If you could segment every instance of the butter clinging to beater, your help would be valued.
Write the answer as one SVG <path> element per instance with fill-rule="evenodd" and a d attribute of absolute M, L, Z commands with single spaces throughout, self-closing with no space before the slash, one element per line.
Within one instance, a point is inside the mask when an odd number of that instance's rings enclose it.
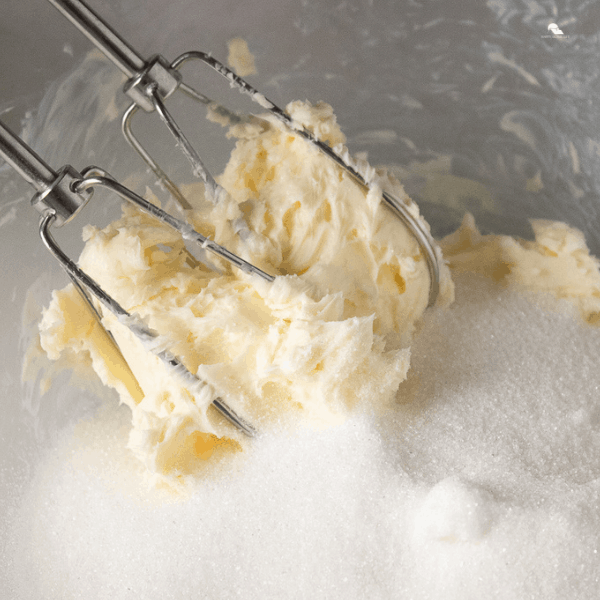
<path fill-rule="evenodd" d="M 415 238 L 381 202 L 381 186 L 389 190 L 419 219 L 418 210 L 395 179 L 373 169 L 368 193 L 317 149 L 269 116 L 231 129 L 238 142 L 219 182 L 230 194 L 215 205 L 208 203 L 189 217 L 195 228 L 267 271 L 279 274 L 274 284 L 221 266 L 222 272 L 209 269 L 190 256 L 180 235 L 133 208 L 124 206 L 123 217 L 102 230 L 89 226 L 85 230 L 86 245 L 79 264 L 128 310 L 136 312 L 165 337 L 172 350 L 206 385 L 193 393 L 171 377 L 156 358 L 149 355 L 131 333 L 111 316 L 104 316 L 138 386 L 126 383 L 105 366 L 123 360 L 93 346 L 86 331 L 69 329 L 70 314 L 64 309 L 66 297 L 77 295 L 72 288 L 56 294 L 41 327 L 42 346 L 50 353 L 66 348 L 93 355 L 94 368 L 105 384 L 116 388 L 134 414 L 129 446 L 154 474 L 182 478 L 195 472 L 211 452 L 238 448 L 245 442 L 208 407 L 217 395 L 262 426 L 288 417 L 306 419 L 319 426 L 337 422 L 364 399 L 382 406 L 391 400 L 408 369 L 410 338 L 427 305 L 430 282 L 427 265 Z M 333 146 L 343 149 L 345 141 L 329 105 L 294 102 L 287 109 L 291 116 Z M 450 302 L 454 291 L 447 269 L 442 266 L 440 303 Z M 187 192 L 202 195 L 199 183 Z M 61 337 L 60 348 L 53 345 Z"/>

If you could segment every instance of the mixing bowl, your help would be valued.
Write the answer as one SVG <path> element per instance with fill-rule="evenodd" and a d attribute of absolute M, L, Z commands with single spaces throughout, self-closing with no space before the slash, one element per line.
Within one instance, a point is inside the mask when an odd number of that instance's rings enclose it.
<path fill-rule="evenodd" d="M 420 2 L 409 0 L 347 0 L 336 2 L 309 0 L 93 0 L 92 5 L 146 57 L 158 51 L 170 59 L 188 49 L 205 50 L 226 61 L 228 39 L 244 37 L 255 57 L 258 73 L 248 80 L 280 106 L 294 99 L 323 100 L 333 105 L 352 152 L 367 152 L 372 165 L 391 165 L 404 179 L 408 192 L 419 204 L 437 237 L 456 229 L 466 211 L 472 212 L 482 230 L 530 237 L 529 218 L 562 220 L 583 230 L 593 254 L 600 254 L 600 77 L 600 4 L 584 0 L 540 3 L 511 0 Z M 4 121 L 22 134 L 54 168 L 69 163 L 78 168 L 97 163 L 123 179 L 141 166 L 120 136 L 118 116 L 128 104 L 120 90 L 122 76 L 98 54 L 88 55 L 91 45 L 45 0 L 4 0 L 0 42 L 0 112 Z M 95 408 L 98 399 L 93 386 L 85 393 L 63 374 L 47 394 L 44 390 L 44 369 L 37 371 L 31 348 L 36 320 L 53 287 L 62 287 L 67 279 L 37 238 L 37 214 L 29 205 L 31 190 L 5 165 L 0 170 L 0 254 L 2 258 L 0 372 L 3 417 L 0 421 L 0 514 L 7 515 L 32 474 L 37 457 L 61 428 Z M 118 213 L 118 204 L 100 195 L 59 237 L 66 250 L 75 256 L 81 248 L 81 227 L 89 221 L 100 225 Z M 223 137 L 209 132 L 198 147 L 216 173 L 223 166 L 228 147 Z M 200 72 L 196 85 L 227 100 L 231 94 Z M 184 124 L 194 129 L 202 119 L 202 110 L 185 114 Z M 144 135 L 153 135 L 154 125 L 143 119 L 139 127 Z M 140 176 L 131 183 L 142 191 L 152 178 Z"/>

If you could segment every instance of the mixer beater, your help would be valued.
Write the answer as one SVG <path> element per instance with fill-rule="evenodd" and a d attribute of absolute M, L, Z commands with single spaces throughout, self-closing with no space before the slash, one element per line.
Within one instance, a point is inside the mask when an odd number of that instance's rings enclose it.
<path fill-rule="evenodd" d="M 79 172 L 70 165 L 66 165 L 56 172 L 14 133 L 0 122 L 0 154 L 37 192 L 32 199 L 32 204 L 42 215 L 39 227 L 40 236 L 45 245 L 61 264 L 103 328 L 100 316 L 91 299 L 91 295 L 133 332 L 147 349 L 160 358 L 174 376 L 178 377 L 193 390 L 202 385 L 201 381 L 187 369 L 183 363 L 166 348 L 160 334 L 147 326 L 139 316 L 126 310 L 63 252 L 50 231 L 52 225 L 59 227 L 71 221 L 92 197 L 94 187 L 105 188 L 176 230 L 186 239 L 197 242 L 201 247 L 226 260 L 246 273 L 253 273 L 271 282 L 275 278 L 197 232 L 189 225 L 177 219 L 141 197 L 115 180 L 103 169 L 91 166 Z M 212 403 L 218 411 L 240 430 L 251 437 L 256 430 L 221 399 L 217 398 Z"/>
<path fill-rule="evenodd" d="M 371 186 L 366 177 L 346 158 L 318 138 L 221 63 L 204 52 L 188 51 L 170 63 L 159 54 L 145 61 L 108 25 L 80 0 L 48 0 L 73 22 L 128 78 L 123 90 L 134 101 L 122 117 L 122 130 L 125 137 L 183 209 L 188 210 L 192 207 L 177 186 L 132 132 L 132 119 L 140 109 L 149 113 L 156 112 L 163 121 L 192 166 L 193 173 L 203 181 L 207 198 L 216 204 L 227 193 L 215 180 L 192 145 L 166 107 L 165 102 L 177 90 L 211 108 L 234 123 L 243 118 L 215 102 L 183 82 L 179 69 L 188 61 L 199 60 L 213 69 L 229 81 L 230 85 L 245 94 L 296 134 L 315 146 L 366 190 Z M 92 301 L 93 297 L 136 335 L 147 349 L 160 358 L 166 366 L 192 390 L 201 388 L 202 382 L 183 365 L 182 361 L 171 353 L 161 335 L 147 326 L 139 316 L 126 310 L 61 250 L 49 230 L 52 225 L 59 227 L 71 220 L 89 200 L 95 187 L 105 188 L 176 230 L 186 240 L 193 241 L 246 273 L 255 274 L 271 283 L 275 278 L 195 230 L 192 226 L 157 207 L 118 182 L 102 169 L 91 166 L 79 172 L 68 164 L 56 173 L 29 147 L 0 122 L 0 154 L 36 191 L 31 204 L 42 214 L 39 230 L 43 242 L 64 268 L 74 284 L 103 327 L 101 318 Z M 429 305 L 434 305 L 439 292 L 440 270 L 432 239 L 403 203 L 383 190 L 382 199 L 415 237 L 427 261 L 430 278 Z M 229 421 L 245 434 L 252 436 L 257 432 L 247 420 L 237 414 L 224 400 L 217 398 L 212 403 Z"/>
<path fill-rule="evenodd" d="M 197 101 L 212 107 L 235 122 L 240 117 L 183 82 L 179 69 L 186 63 L 193 60 L 200 61 L 221 75 L 240 92 L 249 96 L 256 103 L 293 131 L 315 146 L 365 188 L 370 187 L 366 177 L 353 165 L 327 144 L 319 139 L 231 70 L 207 53 L 198 51 L 185 52 L 170 63 L 158 54 L 146 61 L 118 34 L 90 8 L 81 0 L 48 0 L 64 15 L 110 59 L 128 78 L 123 91 L 134 101 L 124 114 L 122 121 L 122 131 L 127 140 L 184 209 L 191 207 L 179 189 L 133 133 L 132 119 L 140 109 L 149 112 L 156 112 L 164 123 L 191 164 L 194 175 L 200 177 L 205 185 L 207 197 L 215 203 L 224 191 L 206 168 L 199 155 L 167 109 L 165 102 L 175 91 L 180 91 Z M 383 190 L 382 198 L 387 206 L 396 214 L 416 238 L 427 261 L 430 276 L 429 305 L 434 305 L 439 292 L 440 273 L 437 259 L 430 236 L 402 203 L 397 199 Z"/>

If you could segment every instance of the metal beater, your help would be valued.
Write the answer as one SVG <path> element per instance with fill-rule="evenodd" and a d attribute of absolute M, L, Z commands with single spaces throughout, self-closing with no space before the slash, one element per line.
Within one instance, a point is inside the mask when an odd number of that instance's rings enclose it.
<path fill-rule="evenodd" d="M 204 183 L 208 197 L 216 203 L 220 193 L 226 193 L 216 182 L 191 144 L 166 107 L 165 101 L 178 90 L 204 105 L 217 105 L 212 100 L 183 82 L 179 69 L 190 60 L 198 60 L 212 68 L 243 94 L 249 95 L 251 99 L 293 131 L 314 145 L 354 178 L 363 188 L 368 188 L 369 184 L 357 169 L 327 144 L 316 137 L 253 87 L 209 54 L 201 51 L 187 51 L 170 63 L 158 54 L 146 61 L 137 52 L 88 6 L 81 0 L 48 0 L 60 11 L 106 55 L 128 78 L 123 90 L 134 101 L 124 114 L 122 121 L 122 131 L 127 140 L 184 209 L 191 207 L 177 186 L 143 146 L 132 131 L 132 117 L 141 109 L 149 113 L 156 112 L 167 127 L 191 165 L 194 175 L 200 177 Z M 416 238 L 427 260 L 430 277 L 429 306 L 434 305 L 439 292 L 440 271 L 432 240 L 427 232 L 399 200 L 384 191 L 382 197 L 387 206 L 396 214 Z M 219 105 L 218 109 L 234 119 L 236 114 Z"/>
<path fill-rule="evenodd" d="M 178 187 L 145 149 L 134 134 L 131 125 L 133 117 L 139 110 L 158 113 L 191 164 L 194 174 L 202 179 L 209 199 L 217 203 L 220 195 L 228 193 L 218 185 L 185 135 L 165 106 L 165 101 L 178 90 L 204 105 L 210 105 L 235 123 L 240 117 L 184 83 L 178 69 L 189 60 L 199 60 L 223 76 L 229 83 L 273 115 L 288 128 L 311 143 L 353 177 L 366 190 L 370 185 L 357 169 L 327 144 L 321 141 L 236 74 L 208 54 L 197 51 L 186 52 L 170 63 L 158 54 L 145 61 L 108 25 L 80 0 L 48 0 L 73 22 L 91 41 L 129 77 L 123 89 L 133 102 L 122 118 L 122 131 L 127 139 L 184 210 L 191 207 Z M 111 312 L 139 338 L 146 348 L 160 358 L 176 377 L 180 377 L 191 389 L 202 384 L 164 344 L 159 333 L 149 328 L 140 317 L 125 310 L 63 252 L 50 233 L 50 226 L 60 227 L 71 220 L 89 200 L 95 187 L 105 188 L 176 230 L 187 240 L 191 240 L 245 272 L 255 274 L 271 282 L 275 278 L 194 230 L 189 224 L 165 212 L 118 182 L 102 169 L 91 166 L 79 172 L 68 164 L 56 172 L 16 135 L 0 122 L 0 154 L 36 191 L 31 203 L 41 214 L 39 233 L 45 245 L 59 261 L 101 324 L 101 318 L 92 301 L 91 295 Z M 439 292 L 439 267 L 432 239 L 400 201 L 384 191 L 382 197 L 386 204 L 415 236 L 427 260 L 430 277 L 429 306 L 434 304 Z M 257 430 L 218 397 L 212 403 L 230 422 L 251 437 Z"/>
<path fill-rule="evenodd" d="M 187 240 L 195 241 L 202 247 L 219 256 L 245 272 L 255 274 L 271 282 L 275 278 L 194 230 L 191 226 L 167 213 L 116 181 L 103 169 L 91 166 L 79 172 L 70 165 L 65 165 L 57 172 L 50 167 L 28 146 L 0 121 L 0 154 L 36 191 L 31 203 L 41 214 L 39 233 L 45 245 L 61 264 L 101 325 L 101 318 L 90 298 L 90 294 L 134 333 L 146 348 L 160 358 L 174 376 L 183 381 L 192 391 L 203 383 L 186 368 L 182 361 L 165 348 L 159 333 L 148 327 L 138 315 L 127 311 L 61 250 L 49 229 L 53 225 L 59 227 L 69 222 L 82 209 L 92 196 L 94 187 L 105 188 L 176 230 Z M 218 397 L 212 403 L 216 409 L 241 431 L 250 436 L 254 436 L 256 429 Z"/>

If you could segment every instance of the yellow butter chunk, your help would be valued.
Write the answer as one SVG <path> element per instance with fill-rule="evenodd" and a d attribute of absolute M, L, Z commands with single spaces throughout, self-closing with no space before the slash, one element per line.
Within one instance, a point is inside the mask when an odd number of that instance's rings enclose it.
<path fill-rule="evenodd" d="M 247 41 L 242 38 L 234 38 L 228 41 L 228 63 L 238 76 L 244 77 L 255 74 L 257 73 L 254 56 L 252 54 L 249 49 Z"/>
<path fill-rule="evenodd" d="M 540 219 L 530 221 L 536 238 L 532 241 L 522 240 L 504 235 L 482 235 L 477 228 L 473 216 L 467 213 L 459 230 L 440 241 L 444 254 L 453 272 L 475 272 L 524 290 L 549 293 L 556 297 L 568 300 L 577 307 L 583 319 L 592 324 L 600 322 L 600 262 L 589 251 L 582 232 L 564 223 Z"/>
<path fill-rule="evenodd" d="M 417 205 L 408 197 L 400 183 L 384 171 L 377 171 L 365 163 L 356 165 L 372 183 L 368 191 L 318 149 L 272 117 L 266 117 L 261 126 L 233 127 L 230 135 L 240 138 L 220 181 L 234 199 L 227 207 L 218 206 L 197 221 L 200 227 L 211 228 L 216 222 L 215 236 L 231 249 L 270 272 L 299 275 L 322 294 L 341 292 L 344 298 L 344 317 L 375 315 L 375 332 L 384 335 L 394 333 L 408 341 L 428 302 L 429 278 L 427 263 L 414 236 L 382 202 L 381 189 L 385 189 L 400 200 L 427 231 L 430 226 L 420 217 Z M 293 102 L 286 109 L 296 122 L 305 126 L 343 155 L 347 155 L 344 136 L 329 105 Z M 439 253 L 441 267 L 441 305 L 452 300 L 452 283 Z"/>
<path fill-rule="evenodd" d="M 144 393 L 118 347 L 98 321 L 91 310 L 74 287 L 72 284 L 63 290 L 54 291 L 52 301 L 40 324 L 42 347 L 51 359 L 57 359 L 61 353 L 69 352 L 86 356 L 103 383 L 117 389 L 123 398 L 128 398 L 130 404 L 137 404 L 143 399 Z"/>

